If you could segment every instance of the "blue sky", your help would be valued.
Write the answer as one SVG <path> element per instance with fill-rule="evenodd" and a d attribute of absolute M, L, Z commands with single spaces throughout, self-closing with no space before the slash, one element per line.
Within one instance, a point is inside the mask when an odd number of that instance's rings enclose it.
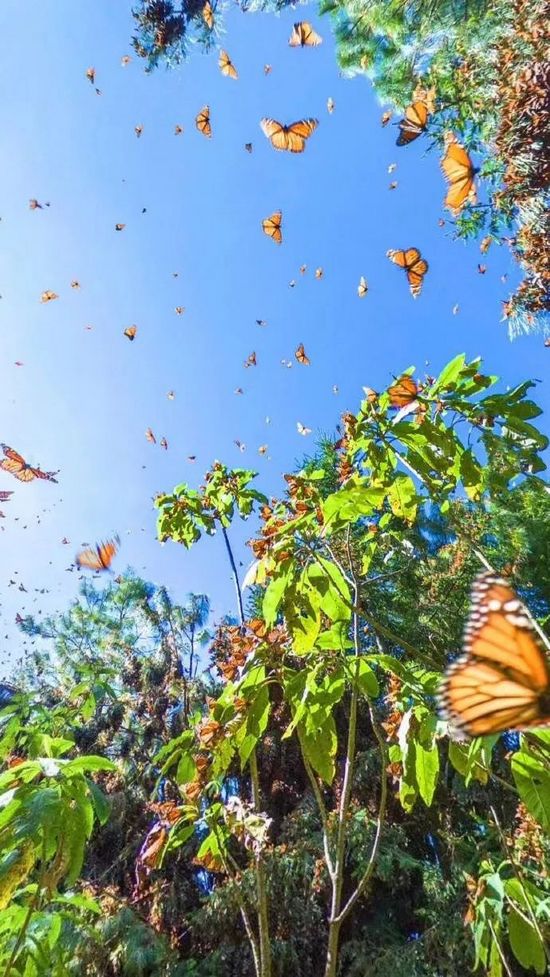
<path fill-rule="evenodd" d="M 219 45 L 227 49 L 240 74 L 237 82 L 221 77 L 215 56 L 196 54 L 180 69 L 146 75 L 136 57 L 123 69 L 120 58 L 131 53 L 129 1 L 53 0 L 33 7 L 31 33 L 28 10 L 17 0 L 4 0 L 0 142 L 4 164 L 0 196 L 0 361 L 3 406 L 0 438 L 46 470 L 60 469 L 59 484 L 22 485 L 0 471 L 0 489 L 15 489 L 1 524 L 0 606 L 4 659 L 19 656 L 22 642 L 13 622 L 16 612 L 62 610 L 77 591 L 76 573 L 65 573 L 81 543 L 120 533 L 123 545 L 115 568 L 131 566 L 150 579 L 168 585 L 178 599 L 191 590 L 210 594 L 216 615 L 233 610 L 233 593 L 220 539 L 205 539 L 192 552 L 156 542 L 153 495 L 185 480 L 196 486 L 213 459 L 259 469 L 258 486 L 270 494 L 281 490 L 281 477 L 314 442 L 297 435 L 297 420 L 320 432 L 332 431 L 342 410 L 356 410 L 364 383 L 378 389 L 409 364 L 434 372 L 458 352 L 483 356 L 487 369 L 512 384 L 529 376 L 542 379 L 548 354 L 539 335 L 509 343 L 500 308 L 519 276 L 506 248 L 494 247 L 482 258 L 477 245 L 452 241 L 450 223 L 440 229 L 444 186 L 437 159 L 423 140 L 398 150 L 394 126 L 380 127 L 381 109 L 366 78 L 341 78 L 328 23 L 305 6 L 278 17 L 229 12 Z M 264 114 L 287 122 L 313 115 L 321 122 L 302 157 L 274 152 L 258 127 Z M 388 248 L 418 246 L 431 265 L 421 297 L 413 302 L 403 274 L 384 257 Z M 310 17 L 325 39 L 316 50 L 291 50 L 286 43 L 294 19 Z M 283 209 L 284 241 L 279 248 L 262 234 L 261 220 L 277 208 Z M 194 129 L 194 116 L 206 102 L 211 108 L 213 138 L 207 141 Z M 303 341 L 312 367 L 281 366 Z M 248 564 L 251 553 L 242 546 L 251 526 L 234 532 L 239 559 Z M 145 428 L 168 440 L 167 452 L 145 441 Z M 370 285 L 363 301 L 355 292 L 361 274 Z M 60 299 L 42 306 L 39 295 L 48 288 Z M 132 345 L 121 334 L 132 323 L 139 327 Z M 243 361 L 255 349 L 259 366 L 244 370 Z M 36 212 L 27 208 L 31 197 L 52 205 Z M 84 76 L 94 65 L 99 97 Z M 549 394 L 542 385 L 535 396 L 543 406 Z M 327 97 L 335 99 L 334 114 L 327 114 Z M 479 260 L 488 266 L 484 277 L 476 272 Z M 260 458 L 257 448 L 267 442 L 270 450 Z M 242 454 L 233 443 L 236 438 L 247 444 Z M 28 593 L 8 584 L 22 581 Z"/>

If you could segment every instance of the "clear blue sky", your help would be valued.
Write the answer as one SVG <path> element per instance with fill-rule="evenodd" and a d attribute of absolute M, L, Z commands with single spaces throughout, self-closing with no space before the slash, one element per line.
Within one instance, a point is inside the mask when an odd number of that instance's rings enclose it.
<path fill-rule="evenodd" d="M 444 188 L 436 156 L 421 139 L 408 148 L 395 148 L 395 127 L 380 127 L 381 109 L 367 80 L 340 77 L 328 23 L 305 6 L 278 17 L 229 13 L 222 42 L 239 70 L 238 82 L 221 77 L 215 56 L 194 55 L 183 68 L 146 75 L 136 57 L 123 69 L 119 59 L 130 51 L 130 0 L 52 0 L 29 7 L 18 0 L 3 0 L 0 129 L 3 170 L 0 194 L 0 357 L 2 400 L 0 438 L 46 470 L 60 469 L 59 484 L 22 485 L 0 471 L 0 488 L 16 490 L 1 522 L 0 608 L 4 658 L 20 654 L 21 638 L 13 624 L 16 612 L 63 609 L 78 590 L 77 575 L 65 572 L 80 544 L 120 532 L 123 544 L 115 569 L 130 565 L 150 579 L 167 584 L 178 599 L 191 590 L 210 593 L 216 615 L 233 609 L 233 595 L 220 539 L 206 539 L 191 552 L 156 542 L 152 496 L 186 479 L 196 486 L 214 458 L 259 469 L 258 485 L 269 493 L 281 490 L 281 476 L 314 442 L 296 434 L 298 420 L 318 431 L 332 431 L 342 410 L 356 410 L 364 383 L 379 389 L 410 363 L 435 372 L 457 352 L 477 355 L 509 385 L 529 376 L 543 378 L 549 355 L 539 335 L 509 343 L 500 305 L 519 276 L 505 247 L 480 256 L 478 245 L 452 242 L 448 226 L 439 228 Z M 313 115 L 321 121 L 302 157 L 274 152 L 258 127 L 264 114 L 287 122 Z M 403 274 L 385 258 L 386 250 L 417 245 L 431 264 L 422 296 L 413 302 Z M 291 50 L 286 43 L 294 19 L 312 18 L 325 43 L 315 50 Z M 279 207 L 284 213 L 284 242 L 279 248 L 262 234 L 260 220 Z M 207 141 L 194 129 L 194 116 L 206 102 L 211 106 L 213 138 Z M 303 341 L 312 367 L 282 367 Z M 169 443 L 168 452 L 147 442 L 143 432 L 149 426 Z M 239 544 L 250 534 L 248 527 L 235 533 L 239 558 L 247 565 L 251 553 Z M 369 295 L 360 301 L 355 290 L 361 274 L 369 280 Z M 38 299 L 46 288 L 59 293 L 59 300 L 43 306 Z M 41 212 L 27 209 L 30 197 L 52 204 Z M 93 64 L 101 98 L 84 77 Z M 245 370 L 242 361 L 255 349 L 259 366 Z M 139 327 L 133 345 L 121 333 L 132 323 Z M 543 404 L 549 395 L 542 385 L 535 396 Z M 332 117 L 325 107 L 329 95 L 336 101 Z M 476 272 L 480 259 L 488 266 L 485 277 Z M 235 438 L 247 444 L 243 455 L 233 444 Z M 257 448 L 268 443 L 268 456 L 260 458 Z M 324 267 L 323 280 L 313 278 L 317 266 Z M 140 140 L 133 134 L 136 123 L 144 126 Z M 186 128 L 182 137 L 173 134 L 176 123 Z M 23 581 L 28 593 L 7 584 Z"/>

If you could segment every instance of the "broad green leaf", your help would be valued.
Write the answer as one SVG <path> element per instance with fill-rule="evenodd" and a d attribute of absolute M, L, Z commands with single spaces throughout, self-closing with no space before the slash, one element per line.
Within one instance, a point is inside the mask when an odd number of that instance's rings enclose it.
<path fill-rule="evenodd" d="M 264 595 L 262 607 L 263 615 L 268 626 L 272 626 L 275 622 L 277 617 L 277 613 L 284 596 L 285 591 L 291 577 L 291 569 L 287 568 L 284 572 L 272 579 L 267 588 Z"/>
<path fill-rule="evenodd" d="M 375 674 L 362 656 L 346 661 L 346 667 L 352 684 L 356 685 L 361 694 L 370 699 L 376 698 L 379 694 L 379 684 Z"/>
<path fill-rule="evenodd" d="M 521 751 L 514 754 L 511 763 L 512 774 L 521 799 L 527 808 L 529 812 L 546 832 L 550 832 L 550 770 L 540 762 L 525 752 Z"/>
<path fill-rule="evenodd" d="M 334 779 L 335 769 L 335 760 L 337 745 L 337 735 L 333 717 L 330 714 L 320 726 L 315 725 L 307 720 L 301 722 L 298 727 L 298 733 L 301 745 L 305 755 L 311 765 L 325 783 L 330 785 Z"/>
<path fill-rule="evenodd" d="M 519 963 L 527 970 L 533 969 L 537 975 L 543 975 L 547 972 L 544 947 L 535 929 L 529 921 L 513 909 L 510 909 L 508 916 L 508 934 L 512 950 Z"/>
<path fill-rule="evenodd" d="M 412 522 L 416 516 L 417 506 L 417 498 L 415 486 L 410 476 L 402 474 L 397 474 L 388 491 L 388 501 L 394 515 Z"/>
<path fill-rule="evenodd" d="M 360 518 L 371 514 L 382 505 L 386 492 L 383 488 L 367 487 L 367 482 L 357 485 L 348 485 L 327 497 L 323 504 L 323 511 L 325 523 L 329 522 L 334 523 L 333 528 L 344 523 L 352 524 Z"/>
<path fill-rule="evenodd" d="M 463 369 L 465 362 L 465 354 L 459 354 L 445 366 L 429 392 L 432 396 L 440 391 L 453 388 Z"/>
<path fill-rule="evenodd" d="M 110 815 L 111 806 L 109 800 L 100 788 L 93 781 L 89 780 L 87 783 L 90 793 L 96 817 L 101 825 L 105 824 Z"/>

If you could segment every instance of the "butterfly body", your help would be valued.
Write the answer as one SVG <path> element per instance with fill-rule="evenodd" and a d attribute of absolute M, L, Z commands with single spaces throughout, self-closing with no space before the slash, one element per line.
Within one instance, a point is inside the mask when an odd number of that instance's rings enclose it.
<path fill-rule="evenodd" d="M 545 651 L 526 609 L 505 579 L 490 572 L 480 575 L 473 586 L 472 607 L 464 634 L 464 655 L 450 665 L 444 678 L 440 694 L 440 711 L 454 729 L 467 736 L 478 736 L 550 725 L 550 671 Z"/>

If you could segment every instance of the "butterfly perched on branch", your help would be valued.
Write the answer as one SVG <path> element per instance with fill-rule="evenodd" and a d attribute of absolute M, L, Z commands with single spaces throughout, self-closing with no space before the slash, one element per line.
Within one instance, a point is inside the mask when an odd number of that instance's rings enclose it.
<path fill-rule="evenodd" d="M 550 672 L 546 650 L 529 614 L 508 581 L 491 571 L 480 574 L 473 585 L 471 608 L 465 631 L 463 656 L 449 666 L 443 680 L 439 695 L 440 713 L 450 723 L 451 731 L 467 736 L 483 736 L 511 730 L 521 730 L 550 725 Z"/>

